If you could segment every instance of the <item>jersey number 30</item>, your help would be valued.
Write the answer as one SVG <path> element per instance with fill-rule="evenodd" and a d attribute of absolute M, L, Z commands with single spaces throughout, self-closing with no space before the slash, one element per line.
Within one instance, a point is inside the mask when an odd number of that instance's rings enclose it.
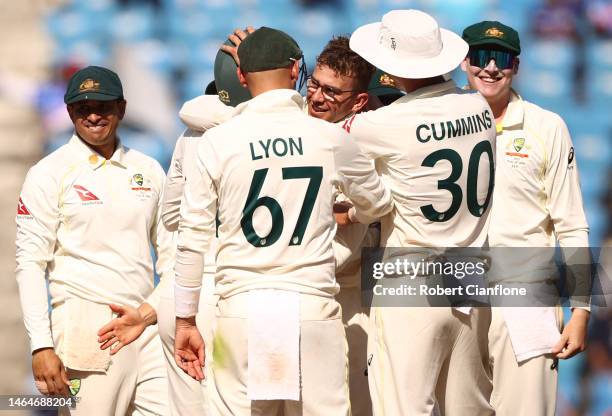
<path fill-rule="evenodd" d="M 486 210 L 490 201 L 492 191 L 494 182 L 494 165 L 492 148 L 490 142 L 485 140 L 477 144 L 474 148 L 469 159 L 467 178 L 467 188 L 466 192 L 468 209 L 473 216 L 480 217 Z M 440 212 L 435 209 L 432 204 L 420 207 L 421 211 L 426 218 L 434 222 L 444 222 L 450 220 L 458 211 L 461 205 L 463 194 L 462 188 L 455 182 L 460 178 L 463 168 L 463 163 L 459 153 L 451 149 L 442 149 L 429 154 L 422 163 L 422 166 L 431 167 L 435 166 L 440 160 L 446 160 L 450 162 L 452 167 L 450 176 L 443 180 L 438 180 L 438 189 L 444 189 L 451 193 L 452 199 L 450 207 L 445 212 Z M 487 193 L 485 200 L 482 205 L 478 201 L 477 195 L 478 185 L 478 175 L 480 160 L 482 153 L 487 153 L 489 164 L 489 181 Z"/>
<path fill-rule="evenodd" d="M 274 198 L 267 196 L 258 197 L 268 172 L 268 168 L 263 168 L 255 171 L 252 179 L 241 222 L 242 231 L 249 243 L 256 247 L 266 247 L 275 243 L 281 236 L 284 226 L 284 217 L 281 206 Z M 322 181 L 323 169 L 319 166 L 308 166 L 306 167 L 288 167 L 282 169 L 282 180 L 299 179 L 310 179 L 294 231 L 288 245 L 300 245 L 304 236 Z M 259 236 L 253 226 L 253 216 L 256 209 L 261 206 L 267 207 L 272 217 L 272 226 L 267 236 Z"/>

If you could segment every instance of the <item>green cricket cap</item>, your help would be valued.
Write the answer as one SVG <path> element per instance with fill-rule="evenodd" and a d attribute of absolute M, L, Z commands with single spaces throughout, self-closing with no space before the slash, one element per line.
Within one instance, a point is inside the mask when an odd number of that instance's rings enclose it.
<path fill-rule="evenodd" d="M 227 105 L 235 106 L 252 98 L 251 94 L 247 88 L 243 87 L 238 78 L 236 70 L 237 66 L 232 56 L 220 49 L 216 56 L 214 64 L 214 71 L 216 90 L 220 101 Z M 235 46 L 232 42 L 228 40 L 224 44 L 231 46 Z"/>
<path fill-rule="evenodd" d="M 303 53 L 294 39 L 284 32 L 274 29 L 266 27 L 261 27 L 246 37 L 241 43 L 238 48 L 238 54 L 240 62 L 240 66 L 243 72 L 254 72 L 263 71 L 287 67 L 297 60 L 303 57 Z"/>
<path fill-rule="evenodd" d="M 402 91 L 396 88 L 394 81 L 389 74 L 377 69 L 374 73 L 368 87 L 368 92 L 376 96 L 389 95 L 403 95 Z"/>
<path fill-rule="evenodd" d="M 69 104 L 84 100 L 113 101 L 111 100 L 123 99 L 123 91 L 121 81 L 116 73 L 106 68 L 97 66 L 89 66 L 76 72 L 69 81 L 66 92 L 64 96 L 64 103 Z"/>
<path fill-rule="evenodd" d="M 483 21 L 467 27 L 463 30 L 462 38 L 472 47 L 484 45 L 493 45 L 501 47 L 517 54 L 521 53 L 520 41 L 518 32 L 512 28 L 497 21 Z"/>

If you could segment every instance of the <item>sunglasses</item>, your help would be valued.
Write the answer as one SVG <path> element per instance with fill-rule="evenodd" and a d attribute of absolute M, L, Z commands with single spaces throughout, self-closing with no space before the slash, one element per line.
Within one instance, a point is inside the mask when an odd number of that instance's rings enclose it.
<path fill-rule="evenodd" d="M 471 65 L 483 68 L 487 67 L 491 60 L 494 60 L 498 69 L 512 69 L 516 56 L 514 53 L 507 51 L 484 49 L 472 49 L 468 52 L 468 56 Z"/>

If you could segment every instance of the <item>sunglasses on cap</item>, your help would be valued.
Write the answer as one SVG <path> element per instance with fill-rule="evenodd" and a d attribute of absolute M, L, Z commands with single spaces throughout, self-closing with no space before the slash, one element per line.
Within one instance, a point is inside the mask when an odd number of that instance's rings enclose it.
<path fill-rule="evenodd" d="M 497 67 L 502 70 L 512 68 L 513 66 L 516 55 L 509 51 L 486 49 L 469 49 L 468 56 L 471 65 L 483 68 L 487 67 L 491 60 L 494 60 Z"/>

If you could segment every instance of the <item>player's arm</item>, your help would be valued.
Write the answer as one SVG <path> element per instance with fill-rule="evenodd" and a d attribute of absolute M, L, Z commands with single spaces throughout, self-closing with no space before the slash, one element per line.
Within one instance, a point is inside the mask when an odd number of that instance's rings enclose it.
<path fill-rule="evenodd" d="M 197 312 L 202 280 L 204 253 L 215 234 L 217 209 L 217 191 L 213 177 L 218 177 L 215 158 L 206 133 L 199 145 L 197 153 L 196 164 L 199 174 L 187 179 L 184 192 L 179 229 L 175 270 L 176 281 L 175 286 L 175 311 L 176 317 L 175 360 L 178 366 L 197 380 L 203 380 L 202 368 L 204 364 L 204 342 L 195 324 L 195 316 Z"/>
<path fill-rule="evenodd" d="M 16 250 L 16 276 L 25 325 L 31 343 L 33 376 L 41 393 L 56 395 L 68 395 L 68 381 L 63 364 L 55 352 L 49 317 L 48 293 L 45 280 L 47 265 L 53 258 L 60 216 L 58 188 L 49 173 L 44 171 L 37 165 L 29 171 L 20 195 L 17 219 Z"/>
<path fill-rule="evenodd" d="M 160 282 L 142 304 L 137 308 L 126 305 L 110 304 L 110 309 L 118 316 L 98 330 L 98 340 L 101 349 L 110 348 L 110 354 L 113 355 L 135 340 L 143 333 L 147 326 L 155 324 L 157 320 L 157 310 L 159 306 L 161 294 L 165 291 L 167 286 L 172 280 L 171 276 L 173 264 L 174 251 L 174 233 L 169 232 L 161 221 L 161 209 L 163 198 L 163 191 L 158 200 L 158 204 L 153 216 L 154 220 L 151 227 L 147 241 L 142 243 L 148 245 L 150 240 L 156 259 L 155 268 L 160 278 Z M 156 162 L 154 175 L 160 189 L 164 189 L 165 176 L 161 167 Z"/>
<path fill-rule="evenodd" d="M 339 130 L 340 140 L 335 154 L 336 160 L 336 172 L 334 178 L 338 186 L 347 198 L 352 202 L 354 209 L 352 216 L 360 223 L 369 224 L 389 213 L 393 208 L 393 200 L 389 189 L 375 171 L 371 160 L 366 157 L 352 139 L 344 132 Z"/>
<path fill-rule="evenodd" d="M 554 139 L 548 144 L 549 150 L 549 162 L 546 168 L 544 181 L 547 198 L 547 207 L 554 226 L 555 234 L 562 249 L 565 264 L 568 272 L 566 282 L 570 286 L 572 310 L 572 315 L 569 322 L 565 325 L 561 338 L 552 351 L 559 358 L 565 359 L 583 351 L 586 347 L 587 329 L 590 312 L 589 304 L 591 283 L 591 261 L 588 246 L 588 226 L 584 212 L 577 165 L 575 158 L 575 153 L 569 132 L 564 122 L 559 117 L 556 123 L 552 123 L 550 128 L 554 128 Z"/>
<path fill-rule="evenodd" d="M 229 106 L 220 101 L 217 95 L 202 95 L 184 103 L 179 112 L 179 116 L 182 122 L 189 128 L 193 130 L 203 132 L 208 130 L 229 120 L 243 111 L 246 103 L 242 103 L 235 107 Z"/>
<path fill-rule="evenodd" d="M 177 140 L 166 179 L 162 202 L 161 213 L 162 221 L 168 230 L 173 231 L 177 230 L 180 217 L 180 208 L 185 182 L 185 177 L 183 171 L 184 143 L 184 139 L 185 135 L 189 134 L 190 130 L 186 130 Z"/>

